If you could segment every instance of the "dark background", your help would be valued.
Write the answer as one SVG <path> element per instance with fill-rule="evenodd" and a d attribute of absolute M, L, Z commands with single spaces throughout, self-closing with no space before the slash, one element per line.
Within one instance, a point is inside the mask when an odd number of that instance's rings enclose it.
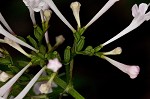
<path fill-rule="evenodd" d="M 140 27 L 126 35 L 114 42 L 104 47 L 101 51 L 108 51 L 113 49 L 119 46 L 122 47 L 123 51 L 121 55 L 117 56 L 109 56 L 112 58 L 123 63 L 131 65 L 139 65 L 141 69 L 139 76 L 135 79 L 130 79 L 128 75 L 122 72 L 108 62 L 97 57 L 82 56 L 80 55 L 75 57 L 74 74 L 74 82 L 75 88 L 87 99 L 146 99 L 150 99 L 150 34 L 149 30 L 150 26 L 150 22 L 144 22 Z M 85 46 L 91 45 L 94 47 L 106 41 L 118 33 L 129 25 L 133 18 L 131 11 L 132 6 L 136 3 L 139 4 L 143 2 L 148 3 L 150 2 L 149 0 L 121 0 L 115 4 L 103 15 L 94 23 L 87 29 L 84 35 L 86 37 L 86 41 Z M 12 29 L 19 35 L 25 37 L 28 35 L 33 33 L 33 29 L 28 10 L 22 1 L 23 0 L 0 0 L 0 11 L 5 18 Z M 65 41 L 63 45 L 62 45 L 57 49 L 61 54 L 67 45 L 71 45 L 73 42 L 73 37 L 71 32 L 67 26 L 53 13 L 50 21 L 50 25 L 49 32 L 50 40 L 54 45 L 55 41 L 55 37 L 61 34 L 65 37 Z M 80 17 L 82 26 L 86 25 L 90 20 L 103 6 L 108 0 L 78 0 L 81 4 Z M 75 29 L 76 27 L 76 22 L 70 8 L 70 3 L 75 0 L 53 0 L 59 9 L 66 18 Z M 12 53 L 16 53 L 15 56 L 17 56 L 19 52 L 9 47 Z M 40 20 L 38 12 L 35 19 Z"/>

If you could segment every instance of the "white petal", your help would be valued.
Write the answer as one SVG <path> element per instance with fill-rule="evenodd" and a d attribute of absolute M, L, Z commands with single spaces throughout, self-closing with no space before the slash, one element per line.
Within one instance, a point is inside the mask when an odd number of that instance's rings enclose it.
<path fill-rule="evenodd" d="M 145 16 L 145 20 L 147 21 L 150 20 L 150 10 Z"/>
<path fill-rule="evenodd" d="M 26 6 L 30 6 L 29 5 L 28 3 L 30 2 L 27 0 L 23 0 L 23 1 Z"/>
<path fill-rule="evenodd" d="M 134 6 L 133 4 L 132 11 L 132 16 L 135 17 L 139 14 L 138 7 L 136 3 Z"/>
<path fill-rule="evenodd" d="M 144 15 L 146 12 L 148 8 L 148 5 L 145 3 L 141 3 L 139 6 L 139 10 L 140 14 Z"/>

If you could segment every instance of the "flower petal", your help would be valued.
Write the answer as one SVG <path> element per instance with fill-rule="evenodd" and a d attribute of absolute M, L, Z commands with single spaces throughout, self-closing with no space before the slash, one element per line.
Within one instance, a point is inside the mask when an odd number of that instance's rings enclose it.
<path fill-rule="evenodd" d="M 132 11 L 132 16 L 135 17 L 137 16 L 139 12 L 138 11 L 138 7 L 136 3 L 134 6 L 133 4 Z"/>
<path fill-rule="evenodd" d="M 146 14 L 145 15 L 145 19 L 146 21 L 150 20 L 150 11 Z"/>
<path fill-rule="evenodd" d="M 141 3 L 139 6 L 139 10 L 140 14 L 144 15 L 146 12 L 148 8 L 148 5 L 145 3 Z"/>

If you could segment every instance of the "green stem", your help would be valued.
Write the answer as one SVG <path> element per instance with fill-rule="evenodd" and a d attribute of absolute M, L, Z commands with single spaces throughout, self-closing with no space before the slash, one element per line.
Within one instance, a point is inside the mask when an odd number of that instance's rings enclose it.
<path fill-rule="evenodd" d="M 68 91 L 68 93 L 74 97 L 76 99 L 85 99 L 82 95 L 77 92 L 73 87 L 70 87 Z M 67 85 L 68 86 L 66 82 L 63 81 L 63 80 L 56 76 L 54 79 L 54 82 L 64 89 L 66 89 Z"/>

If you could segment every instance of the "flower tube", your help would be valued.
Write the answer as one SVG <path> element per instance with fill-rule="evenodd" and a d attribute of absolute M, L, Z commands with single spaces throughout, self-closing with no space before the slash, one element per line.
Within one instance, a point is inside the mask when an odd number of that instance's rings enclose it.
<path fill-rule="evenodd" d="M 61 13 L 56 6 L 52 0 L 42 0 L 45 1 L 56 14 L 69 28 L 74 32 L 75 32 L 75 30 L 66 19 Z"/>
<path fill-rule="evenodd" d="M 140 26 L 144 21 L 148 21 L 150 18 L 150 10 L 147 14 L 146 12 L 148 8 L 149 5 L 145 4 L 146 3 L 142 3 L 138 6 L 140 7 L 138 8 L 136 3 L 132 8 L 132 14 L 134 18 L 128 27 L 127 27 L 115 36 L 109 40 L 102 44 L 102 46 L 104 46 L 114 41 L 128 33 L 133 30 Z"/>
<path fill-rule="evenodd" d="M 4 18 L 0 12 L 0 20 L 3 24 L 8 30 L 10 33 L 14 34 L 14 33 Z"/>
<path fill-rule="evenodd" d="M 140 67 L 139 66 L 131 65 L 133 66 L 126 65 L 122 63 L 116 61 L 108 57 L 104 56 L 101 57 L 106 60 L 113 65 L 119 69 L 123 72 L 129 75 L 131 79 L 133 79 L 137 77 L 140 71 Z"/>
<path fill-rule="evenodd" d="M 80 10 L 81 3 L 80 5 L 80 3 L 76 1 L 77 2 L 72 2 L 70 6 L 71 10 L 72 9 L 74 17 L 75 17 L 78 27 L 79 29 L 81 27 L 79 14 Z"/>
<path fill-rule="evenodd" d="M 28 57 L 31 57 L 31 55 L 30 55 L 23 50 L 20 45 L 6 37 L 4 39 L 5 43 L 6 43 L 19 51 L 23 54 Z"/>
<path fill-rule="evenodd" d="M 10 39 L 11 40 L 12 40 L 17 43 L 30 49 L 36 52 L 38 52 L 38 50 L 37 50 L 28 44 L 19 39 L 8 32 L 0 25 L 0 34 L 1 34 Z"/>
<path fill-rule="evenodd" d="M 120 0 L 109 0 L 100 11 L 96 14 L 84 28 L 86 29 L 87 28 L 93 23 L 103 14 L 116 2 Z"/>

